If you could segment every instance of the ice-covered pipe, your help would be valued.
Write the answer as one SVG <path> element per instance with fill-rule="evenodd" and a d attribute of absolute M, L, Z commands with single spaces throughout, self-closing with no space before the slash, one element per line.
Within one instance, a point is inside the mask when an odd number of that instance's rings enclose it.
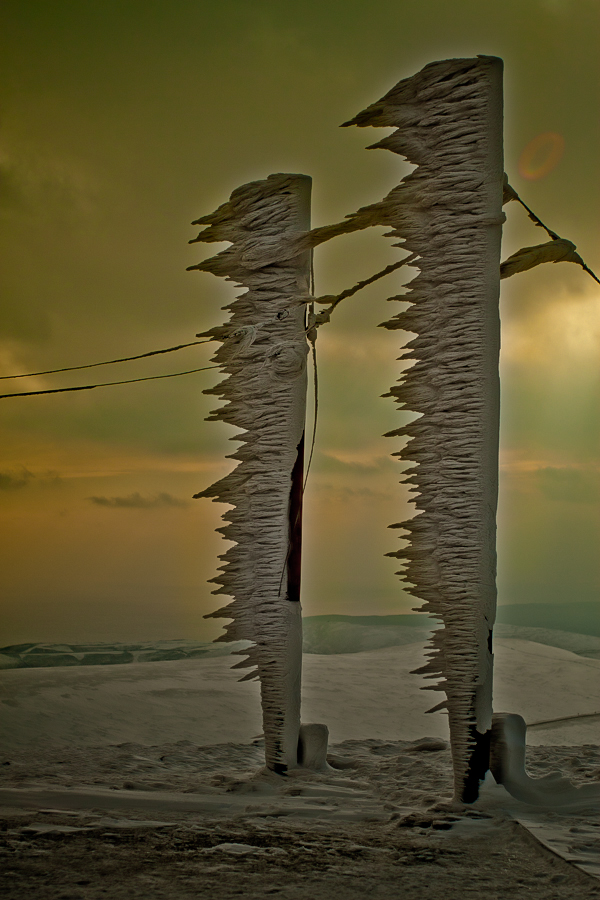
<path fill-rule="evenodd" d="M 443 620 L 444 628 L 435 632 L 426 673 L 430 678 L 444 677 L 429 689 L 445 691 L 447 700 L 433 709 L 448 707 L 456 797 L 467 803 L 477 798 L 479 782 L 488 770 L 492 704 L 492 634 L 496 603 L 496 515 L 498 480 L 500 322 L 498 311 L 503 188 L 503 140 L 502 61 L 492 56 L 434 62 L 412 77 L 403 80 L 346 125 L 396 127 L 395 131 L 374 145 L 402 155 L 417 166 L 378 206 L 379 222 L 391 226 L 391 236 L 400 239 L 400 247 L 419 255 L 418 272 L 403 299 L 412 305 L 383 326 L 416 333 L 417 337 L 408 343 L 416 362 L 390 392 L 400 404 L 422 416 L 391 434 L 413 438 L 397 455 L 416 464 L 407 472 L 418 493 L 416 517 L 399 525 L 410 533 L 410 547 L 391 554 L 407 561 L 404 574 L 411 594 L 425 602 L 421 609 Z"/>
<path fill-rule="evenodd" d="M 502 785 L 515 798 L 525 803 L 549 809 L 565 811 L 585 807 L 597 807 L 600 800 L 600 782 L 587 783 L 578 787 L 557 772 L 552 772 L 541 778 L 531 778 L 526 771 L 526 736 L 527 726 L 523 718 L 518 714 L 498 713 L 493 716 L 490 768 L 496 782 Z"/>
<path fill-rule="evenodd" d="M 214 357 L 229 377 L 209 391 L 227 401 L 209 417 L 243 429 L 232 439 L 242 444 L 230 457 L 240 462 L 230 474 L 196 496 L 211 498 L 233 506 L 223 517 L 228 524 L 220 530 L 233 545 L 222 557 L 221 572 L 213 581 L 221 586 L 213 593 L 231 595 L 234 601 L 209 615 L 231 619 L 221 640 L 249 640 L 254 642 L 236 668 L 252 668 L 243 680 L 260 677 L 267 766 L 280 774 L 297 763 L 299 737 L 302 642 L 300 596 L 301 524 L 307 372 L 306 303 L 310 293 L 310 250 L 298 250 L 297 235 L 310 229 L 311 178 L 305 175 L 279 174 L 236 188 L 227 203 L 192 224 L 207 225 L 196 241 L 230 241 L 231 247 L 189 269 L 215 273 L 247 288 L 226 309 L 230 311 L 230 322 L 205 334 L 222 343 Z"/>

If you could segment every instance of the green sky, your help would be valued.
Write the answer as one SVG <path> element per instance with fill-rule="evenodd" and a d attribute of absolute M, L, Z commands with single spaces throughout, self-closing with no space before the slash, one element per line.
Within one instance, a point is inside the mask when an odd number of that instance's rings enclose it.
<path fill-rule="evenodd" d="M 153 0 L 4 0 L 0 25 L 2 292 L 0 315 L 0 375 L 125 356 L 190 340 L 199 331 L 221 322 L 231 288 L 209 275 L 184 271 L 202 257 L 190 221 L 212 210 L 243 182 L 280 171 L 309 173 L 313 182 L 313 224 L 326 224 L 382 196 L 407 170 L 401 159 L 385 151 L 364 152 L 380 133 L 337 126 L 432 59 L 489 53 L 505 58 L 506 169 L 516 190 L 555 231 L 575 242 L 590 267 L 600 270 L 599 0 L 423 0 L 418 4 L 397 0 L 174 0 L 170 4 Z M 0 642 L 208 637 L 219 631 L 200 617 L 217 605 L 205 582 L 215 574 L 216 554 L 227 546 L 213 533 L 221 515 L 218 505 L 189 499 L 226 471 L 232 429 L 202 421 L 215 403 L 201 393 L 218 379 L 210 373 L 76 394 L 1 400 L 0 500 L 3 625 Z M 499 532 L 499 602 L 596 600 L 600 581 L 600 464 L 599 458 L 600 288 L 576 266 L 565 264 L 530 271 L 503 283 L 502 430 Z M 393 276 L 344 303 L 319 337 L 320 420 L 316 454 L 307 496 L 304 602 L 305 613 L 405 613 L 412 605 L 394 576 L 395 562 L 382 556 L 397 545 L 386 525 L 407 517 L 406 496 L 390 453 L 399 446 L 379 436 L 400 424 L 393 403 L 379 398 L 401 372 L 395 359 L 402 335 L 375 328 L 392 312 L 384 298 L 399 291 Z M 378 229 L 333 241 L 316 252 L 316 293 L 335 292 L 398 258 Z M 35 380 L 39 389 L 182 370 L 208 364 L 207 348 L 192 348 L 167 357 Z M 531 139 L 546 131 L 562 135 L 565 155 L 549 174 L 534 181 L 519 175 L 519 158 Z M 545 238 L 513 203 L 508 209 L 504 255 Z M 0 383 L 8 389 L 32 389 L 32 380 Z"/>

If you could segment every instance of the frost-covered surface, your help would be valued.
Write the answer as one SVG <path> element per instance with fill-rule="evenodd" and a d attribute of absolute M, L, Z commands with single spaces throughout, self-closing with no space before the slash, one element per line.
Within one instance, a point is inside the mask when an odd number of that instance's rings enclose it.
<path fill-rule="evenodd" d="M 287 778 L 257 772 L 263 757 L 260 741 L 199 746 L 191 740 L 34 750 L 28 748 L 4 766 L 0 818 L 1 889 L 6 900 L 30 897 L 55 900 L 59 884 L 61 897 L 126 900 L 133 895 L 163 900 L 204 897 L 263 899 L 273 894 L 296 900 L 363 900 L 364 896 L 441 900 L 462 893 L 498 900 L 508 896 L 538 900 L 591 900 L 598 897 L 598 855 L 600 847 L 600 818 L 594 808 L 561 814 L 533 811 L 491 784 L 484 787 L 480 801 L 473 806 L 452 805 L 452 765 L 446 742 L 424 738 L 416 741 L 348 740 L 331 747 L 331 770 L 323 774 L 297 770 Z M 535 778 L 557 770 L 585 786 L 600 761 L 598 747 L 534 747 L 527 762 Z M 549 853 L 509 816 L 513 815 L 551 849 Z"/>
<path fill-rule="evenodd" d="M 416 362 L 390 391 L 400 405 L 422 416 L 391 434 L 413 438 L 398 455 L 417 464 L 408 471 L 408 481 L 416 486 L 418 516 L 399 525 L 410 533 L 410 546 L 394 554 L 407 561 L 405 575 L 411 594 L 424 601 L 424 610 L 442 619 L 445 627 L 434 633 L 427 674 L 444 678 L 429 689 L 445 691 L 451 730 L 457 796 L 476 792 L 477 780 L 487 768 L 484 736 L 491 727 L 492 656 L 490 650 L 496 603 L 495 521 L 497 497 L 499 401 L 499 277 L 503 184 L 502 133 L 502 62 L 492 56 L 434 62 L 413 77 L 399 82 L 391 91 L 348 123 L 363 126 L 394 126 L 398 129 L 375 145 L 402 155 L 418 167 L 379 205 L 379 221 L 392 227 L 391 236 L 400 238 L 402 248 L 419 254 L 419 273 L 402 299 L 412 304 L 384 325 L 417 334 L 407 345 Z"/>
<path fill-rule="evenodd" d="M 231 247 L 192 268 L 222 276 L 246 288 L 227 308 L 231 314 L 228 324 L 206 333 L 222 343 L 214 357 L 228 377 L 210 392 L 227 401 L 211 417 L 242 429 L 233 439 L 242 443 L 230 456 L 239 463 L 232 473 L 196 496 L 209 497 L 234 507 L 223 515 L 227 523 L 220 531 L 233 545 L 221 558 L 224 564 L 214 581 L 221 586 L 214 592 L 232 596 L 234 601 L 211 615 L 231 619 L 221 640 L 249 640 L 255 642 L 238 666 L 252 668 L 245 678 L 260 676 L 268 767 L 295 764 L 300 712 L 301 626 L 299 595 L 299 540 L 300 510 L 292 495 L 301 496 L 306 387 L 306 302 L 310 293 L 310 254 L 297 249 L 292 240 L 310 227 L 310 177 L 280 174 L 236 188 L 228 202 L 195 223 L 209 226 L 196 239 L 205 242 L 231 241 Z"/>
<path fill-rule="evenodd" d="M 4 670 L 0 681 L 0 753 L 19 754 L 25 749 L 82 746 L 129 741 L 156 743 L 190 740 L 198 744 L 248 741 L 262 732 L 260 688 L 256 680 L 240 684 L 230 656 L 111 665 L 16 668 Z M 407 645 L 358 653 L 305 655 L 303 662 L 303 708 L 307 722 L 327 722 L 332 742 L 349 739 L 413 740 L 425 734 L 448 739 L 448 722 L 446 714 L 426 715 L 429 696 L 420 688 L 426 681 L 409 673 L 426 662 L 423 641 Z M 569 744 L 598 743 L 598 722 L 600 718 L 600 660 L 583 658 L 567 651 L 514 638 L 500 638 L 495 641 L 495 707 L 522 715 L 527 723 L 542 723 L 528 729 L 528 744 Z"/>

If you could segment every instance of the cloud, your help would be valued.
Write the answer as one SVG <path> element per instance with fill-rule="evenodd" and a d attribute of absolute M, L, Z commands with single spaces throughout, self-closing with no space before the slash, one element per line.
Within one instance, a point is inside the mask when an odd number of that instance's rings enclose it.
<path fill-rule="evenodd" d="M 578 503 L 596 503 L 600 497 L 600 478 L 597 472 L 584 471 L 570 467 L 546 467 L 538 470 L 536 474 L 539 486 L 543 494 L 550 500 Z"/>
<path fill-rule="evenodd" d="M 319 483 L 314 489 L 316 500 L 325 495 L 331 500 L 347 501 L 356 498 L 367 498 L 379 501 L 386 501 L 390 499 L 390 494 L 383 491 L 377 491 L 367 487 L 353 488 L 346 485 L 336 485 L 329 483 Z"/>
<path fill-rule="evenodd" d="M 87 498 L 93 503 L 100 506 L 115 508 L 145 509 L 168 508 L 183 508 L 189 506 L 189 502 L 167 493 L 160 493 L 153 496 L 143 497 L 138 491 L 131 494 L 123 497 L 114 497 L 94 496 Z"/>
<path fill-rule="evenodd" d="M 597 287 L 587 280 L 583 281 L 584 274 L 577 270 L 577 279 L 571 271 L 569 281 L 560 283 L 552 287 L 546 277 L 539 279 L 539 283 L 531 287 L 531 302 L 524 305 L 518 314 L 514 312 L 503 321 L 502 352 L 502 364 L 519 364 L 531 367 L 540 366 L 555 373 L 561 379 L 584 367 L 594 372 L 600 350 L 600 311 Z"/>
<path fill-rule="evenodd" d="M 332 361 L 346 363 L 361 364 L 370 369 L 378 367 L 381 363 L 394 368 L 395 372 L 399 373 L 414 364 L 408 360 L 401 360 L 399 365 L 397 358 L 403 342 L 408 339 L 409 332 L 392 332 L 382 331 L 369 334 L 364 332 L 364 326 L 359 339 L 355 338 L 352 334 L 330 331 L 326 331 L 321 337 L 319 348 L 321 361 Z M 395 308 L 391 311 L 395 314 L 399 310 Z"/>
<path fill-rule="evenodd" d="M 388 455 L 382 455 L 380 447 L 374 448 L 363 448 L 356 450 L 321 450 L 321 468 L 337 470 L 348 472 L 354 471 L 364 473 L 386 471 L 391 468 L 397 473 L 395 461 Z"/>
<path fill-rule="evenodd" d="M 28 485 L 31 480 L 35 477 L 31 472 L 23 468 L 20 473 L 12 472 L 8 471 L 4 472 L 0 472 L 0 490 L 6 491 L 18 489 L 22 488 Z"/>
<path fill-rule="evenodd" d="M 37 211 L 37 215 L 48 216 L 48 207 L 52 207 L 55 215 L 58 210 L 72 214 L 86 214 L 92 213 L 99 188 L 95 172 L 80 158 L 53 150 L 50 144 L 46 143 L 43 154 L 38 152 L 38 148 L 31 143 L 14 140 L 12 146 L 4 145 L 0 150 L 0 183 L 3 187 L 2 205 L 13 210 Z"/>
<path fill-rule="evenodd" d="M 18 470 L 10 470 L 0 471 L 0 490 L 8 491 L 23 488 L 29 485 L 33 482 L 38 486 L 57 485 L 61 480 L 60 476 L 55 472 L 50 470 L 38 473 L 33 473 L 23 466 Z"/>

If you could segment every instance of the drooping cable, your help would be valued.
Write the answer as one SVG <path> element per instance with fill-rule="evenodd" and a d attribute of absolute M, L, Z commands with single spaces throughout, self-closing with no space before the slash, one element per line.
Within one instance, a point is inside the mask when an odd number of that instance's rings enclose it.
<path fill-rule="evenodd" d="M 526 211 L 530 219 L 538 227 L 542 227 L 553 241 L 562 240 L 559 235 L 546 226 L 543 222 L 520 197 L 506 178 L 504 187 L 505 195 L 505 203 L 514 200 L 520 204 Z M 578 258 L 575 262 L 585 271 L 600 285 L 600 279 L 591 268 L 589 268 L 582 258 L 577 254 Z"/>
<path fill-rule="evenodd" d="M 176 373 L 172 373 L 161 375 L 148 376 L 140 378 L 104 383 L 71 387 L 40 390 L 24 392 L 18 392 L 6 394 L 0 394 L 0 399 L 47 394 L 88 390 L 94 389 L 98 387 L 121 385 L 153 380 L 157 380 L 185 375 L 208 370 L 220 368 L 219 364 L 210 366 L 194 369 Z"/>
<path fill-rule="evenodd" d="M 138 355 L 124 358 L 120 358 L 86 365 L 65 367 L 56 369 L 15 375 L 4 375 L 0 376 L 0 380 L 21 378 L 38 376 L 85 369 L 140 359 L 176 351 L 192 346 L 210 342 L 207 340 L 201 340 L 187 343 L 164 349 L 152 351 Z"/>
<path fill-rule="evenodd" d="M 358 282 L 353 286 L 336 295 L 326 295 L 314 298 L 314 302 L 328 305 L 327 309 L 317 314 L 316 319 L 316 323 L 317 327 L 329 321 L 331 313 L 341 301 L 353 295 L 367 286 L 382 278 L 405 265 L 412 265 L 418 258 L 419 254 L 413 253 L 398 262 L 393 263 L 366 279 Z"/>

